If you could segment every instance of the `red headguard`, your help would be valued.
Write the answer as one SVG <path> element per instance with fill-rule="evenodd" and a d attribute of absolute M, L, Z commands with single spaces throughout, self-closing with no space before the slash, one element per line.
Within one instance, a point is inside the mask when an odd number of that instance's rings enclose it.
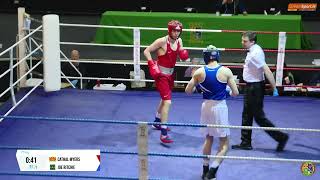
<path fill-rule="evenodd" d="M 172 30 L 178 31 L 180 32 L 179 36 L 181 35 L 183 27 L 182 23 L 176 20 L 171 20 L 168 24 L 168 34 L 173 40 L 171 32 L 174 31 Z"/>

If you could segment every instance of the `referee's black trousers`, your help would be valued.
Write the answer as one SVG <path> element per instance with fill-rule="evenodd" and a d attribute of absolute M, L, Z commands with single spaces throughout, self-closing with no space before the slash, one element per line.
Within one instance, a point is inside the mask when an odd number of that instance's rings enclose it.
<path fill-rule="evenodd" d="M 253 124 L 253 118 L 254 118 L 257 124 L 262 127 L 275 127 L 273 123 L 268 119 L 267 119 L 263 110 L 264 93 L 265 89 L 265 85 L 264 81 L 260 82 L 249 83 L 245 86 L 244 97 L 244 104 L 242 116 L 242 126 L 252 126 Z M 242 144 L 247 144 L 251 145 L 251 142 L 252 130 L 246 130 L 242 129 L 241 132 L 241 136 Z M 285 139 L 286 134 L 282 132 L 278 131 L 264 131 L 267 133 L 275 140 L 279 142 L 280 142 Z"/>

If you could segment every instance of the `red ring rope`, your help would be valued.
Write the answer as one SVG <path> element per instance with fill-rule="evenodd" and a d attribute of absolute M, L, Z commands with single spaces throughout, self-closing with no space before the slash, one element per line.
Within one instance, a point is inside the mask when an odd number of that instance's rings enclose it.
<path fill-rule="evenodd" d="M 291 67 L 287 67 L 282 69 L 287 70 L 303 71 L 320 71 L 320 68 L 305 68 Z M 242 66 L 225 66 L 225 67 L 237 69 L 241 69 L 244 67 Z M 271 70 L 276 70 L 276 67 L 270 67 Z"/>
<path fill-rule="evenodd" d="M 287 50 L 287 49 L 283 52 L 288 53 L 320 53 L 320 50 Z M 225 48 L 225 49 L 221 51 L 247 51 L 247 49 L 237 48 Z M 264 52 L 281 52 L 275 49 L 264 49 Z"/>
<path fill-rule="evenodd" d="M 320 35 L 320 32 L 286 32 L 286 34 L 311 34 Z M 221 30 L 221 32 L 234 33 L 242 33 L 247 31 L 239 30 Z M 258 34 L 279 34 L 279 32 L 265 31 L 253 31 L 256 32 Z"/>

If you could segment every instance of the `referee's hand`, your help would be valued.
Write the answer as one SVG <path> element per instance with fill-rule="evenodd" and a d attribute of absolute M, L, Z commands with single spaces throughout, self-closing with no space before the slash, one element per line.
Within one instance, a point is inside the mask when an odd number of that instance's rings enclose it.
<path fill-rule="evenodd" d="M 273 92 L 273 96 L 279 96 L 279 94 L 277 88 L 274 88 Z"/>

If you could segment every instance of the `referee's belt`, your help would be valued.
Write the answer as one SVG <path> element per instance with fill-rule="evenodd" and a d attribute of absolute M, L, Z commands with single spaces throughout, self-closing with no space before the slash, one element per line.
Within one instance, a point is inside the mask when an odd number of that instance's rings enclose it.
<path fill-rule="evenodd" d="M 246 84 L 247 85 L 260 84 L 264 84 L 265 82 L 265 81 L 251 82 L 246 82 L 245 80 Z"/>

